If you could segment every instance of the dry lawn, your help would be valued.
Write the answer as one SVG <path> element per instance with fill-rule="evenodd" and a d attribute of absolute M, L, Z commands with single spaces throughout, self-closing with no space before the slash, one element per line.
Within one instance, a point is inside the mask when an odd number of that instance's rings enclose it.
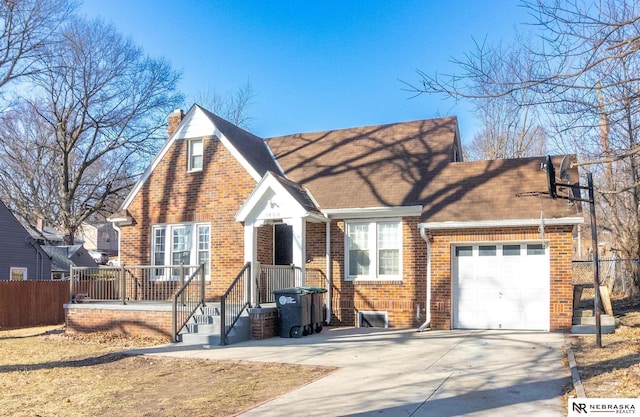
<path fill-rule="evenodd" d="M 149 416 L 227 416 L 235 414 L 322 377 L 333 370 L 333 368 L 276 364 L 259 364 L 187 359 L 178 359 L 125 355 L 120 352 L 129 348 L 149 346 L 162 342 L 154 339 L 117 337 L 105 334 L 79 337 L 65 334 L 60 330 L 37 335 L 30 334 L 26 331 L 0 331 L 0 406 L 1 414 L 15 416 L 119 416 L 126 415 Z"/>
<path fill-rule="evenodd" d="M 620 319 L 620 325 L 614 334 L 602 335 L 602 348 L 596 348 L 595 335 L 570 337 L 571 347 L 575 355 L 581 380 L 587 397 L 594 398 L 640 398 L 640 297 L 636 297 L 628 299 L 613 300 L 614 314 Z"/>

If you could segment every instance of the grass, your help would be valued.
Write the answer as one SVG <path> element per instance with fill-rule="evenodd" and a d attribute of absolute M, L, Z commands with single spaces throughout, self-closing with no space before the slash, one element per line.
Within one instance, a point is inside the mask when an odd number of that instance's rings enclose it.
<path fill-rule="evenodd" d="M 620 324 L 614 334 L 602 334 L 602 348 L 596 347 L 595 335 L 579 336 L 570 336 L 570 341 L 586 396 L 592 398 L 640 398 L 640 297 L 634 297 L 625 299 L 613 300 L 614 313 L 619 320 Z"/>
<path fill-rule="evenodd" d="M 85 416 L 90 415 L 113 416 L 129 415 L 146 416 L 224 416 L 233 415 L 322 377 L 334 369 L 328 367 L 245 363 L 189 359 L 179 359 L 124 355 L 122 351 L 129 348 L 149 346 L 162 342 L 154 339 L 120 337 L 104 334 L 79 337 L 57 332 L 42 335 L 24 334 L 14 331 L 0 331 L 0 389 L 4 393 L 0 398 L 0 409 L 4 415 L 21 416 Z"/>
<path fill-rule="evenodd" d="M 85 336 L 67 335 L 59 329 L 53 330 L 42 335 L 43 329 L 0 330 L 0 409 L 3 415 L 22 416 L 82 416 L 91 415 L 114 416 L 128 415 L 147 416 L 225 416 L 234 415 L 325 376 L 335 369 L 328 367 L 168 358 L 124 355 L 123 350 L 160 344 L 164 340 L 125 337 L 102 333 Z M 586 396 L 596 398 L 640 398 L 640 297 L 614 301 L 614 310 L 621 324 L 613 335 L 602 335 L 603 348 L 595 347 L 595 335 L 569 336 Z"/>

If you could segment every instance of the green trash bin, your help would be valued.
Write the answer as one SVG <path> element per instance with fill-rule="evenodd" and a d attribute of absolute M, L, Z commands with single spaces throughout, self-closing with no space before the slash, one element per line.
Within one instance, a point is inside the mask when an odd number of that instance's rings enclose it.
<path fill-rule="evenodd" d="M 294 287 L 290 288 L 286 288 L 273 291 L 278 309 L 280 325 L 280 337 L 287 338 L 298 338 L 309 333 L 311 320 L 310 316 L 311 312 L 311 292 L 299 287 Z"/>
<path fill-rule="evenodd" d="M 327 291 L 325 288 L 309 286 L 299 287 L 311 293 L 310 319 L 309 333 L 320 333 L 323 329 L 324 307 L 325 309 L 324 295 Z"/>

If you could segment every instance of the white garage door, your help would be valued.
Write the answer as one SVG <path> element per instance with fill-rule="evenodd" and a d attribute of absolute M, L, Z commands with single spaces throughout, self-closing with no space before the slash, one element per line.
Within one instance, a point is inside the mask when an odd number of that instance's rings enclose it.
<path fill-rule="evenodd" d="M 549 330 L 549 286 L 550 268 L 548 248 L 539 243 L 504 243 L 499 244 L 461 245 L 453 248 L 453 327 L 468 329 L 500 329 Z"/>

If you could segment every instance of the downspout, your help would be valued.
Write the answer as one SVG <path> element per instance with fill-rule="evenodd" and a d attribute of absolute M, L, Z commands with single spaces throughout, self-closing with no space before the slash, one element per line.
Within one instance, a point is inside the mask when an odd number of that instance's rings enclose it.
<path fill-rule="evenodd" d="M 332 296 L 331 292 L 332 274 L 331 266 L 332 266 L 330 251 L 331 247 L 330 241 L 330 230 L 331 220 L 325 223 L 326 230 L 325 234 L 326 238 L 326 243 L 325 252 L 327 277 L 326 284 L 327 293 L 326 316 L 325 321 L 328 326 L 331 320 L 332 315 L 331 304 Z"/>
<path fill-rule="evenodd" d="M 425 241 L 427 245 L 427 253 L 426 255 L 427 259 L 426 290 L 426 306 L 425 321 L 417 330 L 418 332 L 422 332 L 426 330 L 430 330 L 430 323 L 431 315 L 430 313 L 431 297 L 431 241 L 432 237 L 429 235 L 424 227 L 420 227 L 420 235 Z"/>
<path fill-rule="evenodd" d="M 117 234 L 118 250 L 118 266 L 120 267 L 122 266 L 121 257 L 121 230 L 119 226 L 114 222 L 112 224 Z"/>

